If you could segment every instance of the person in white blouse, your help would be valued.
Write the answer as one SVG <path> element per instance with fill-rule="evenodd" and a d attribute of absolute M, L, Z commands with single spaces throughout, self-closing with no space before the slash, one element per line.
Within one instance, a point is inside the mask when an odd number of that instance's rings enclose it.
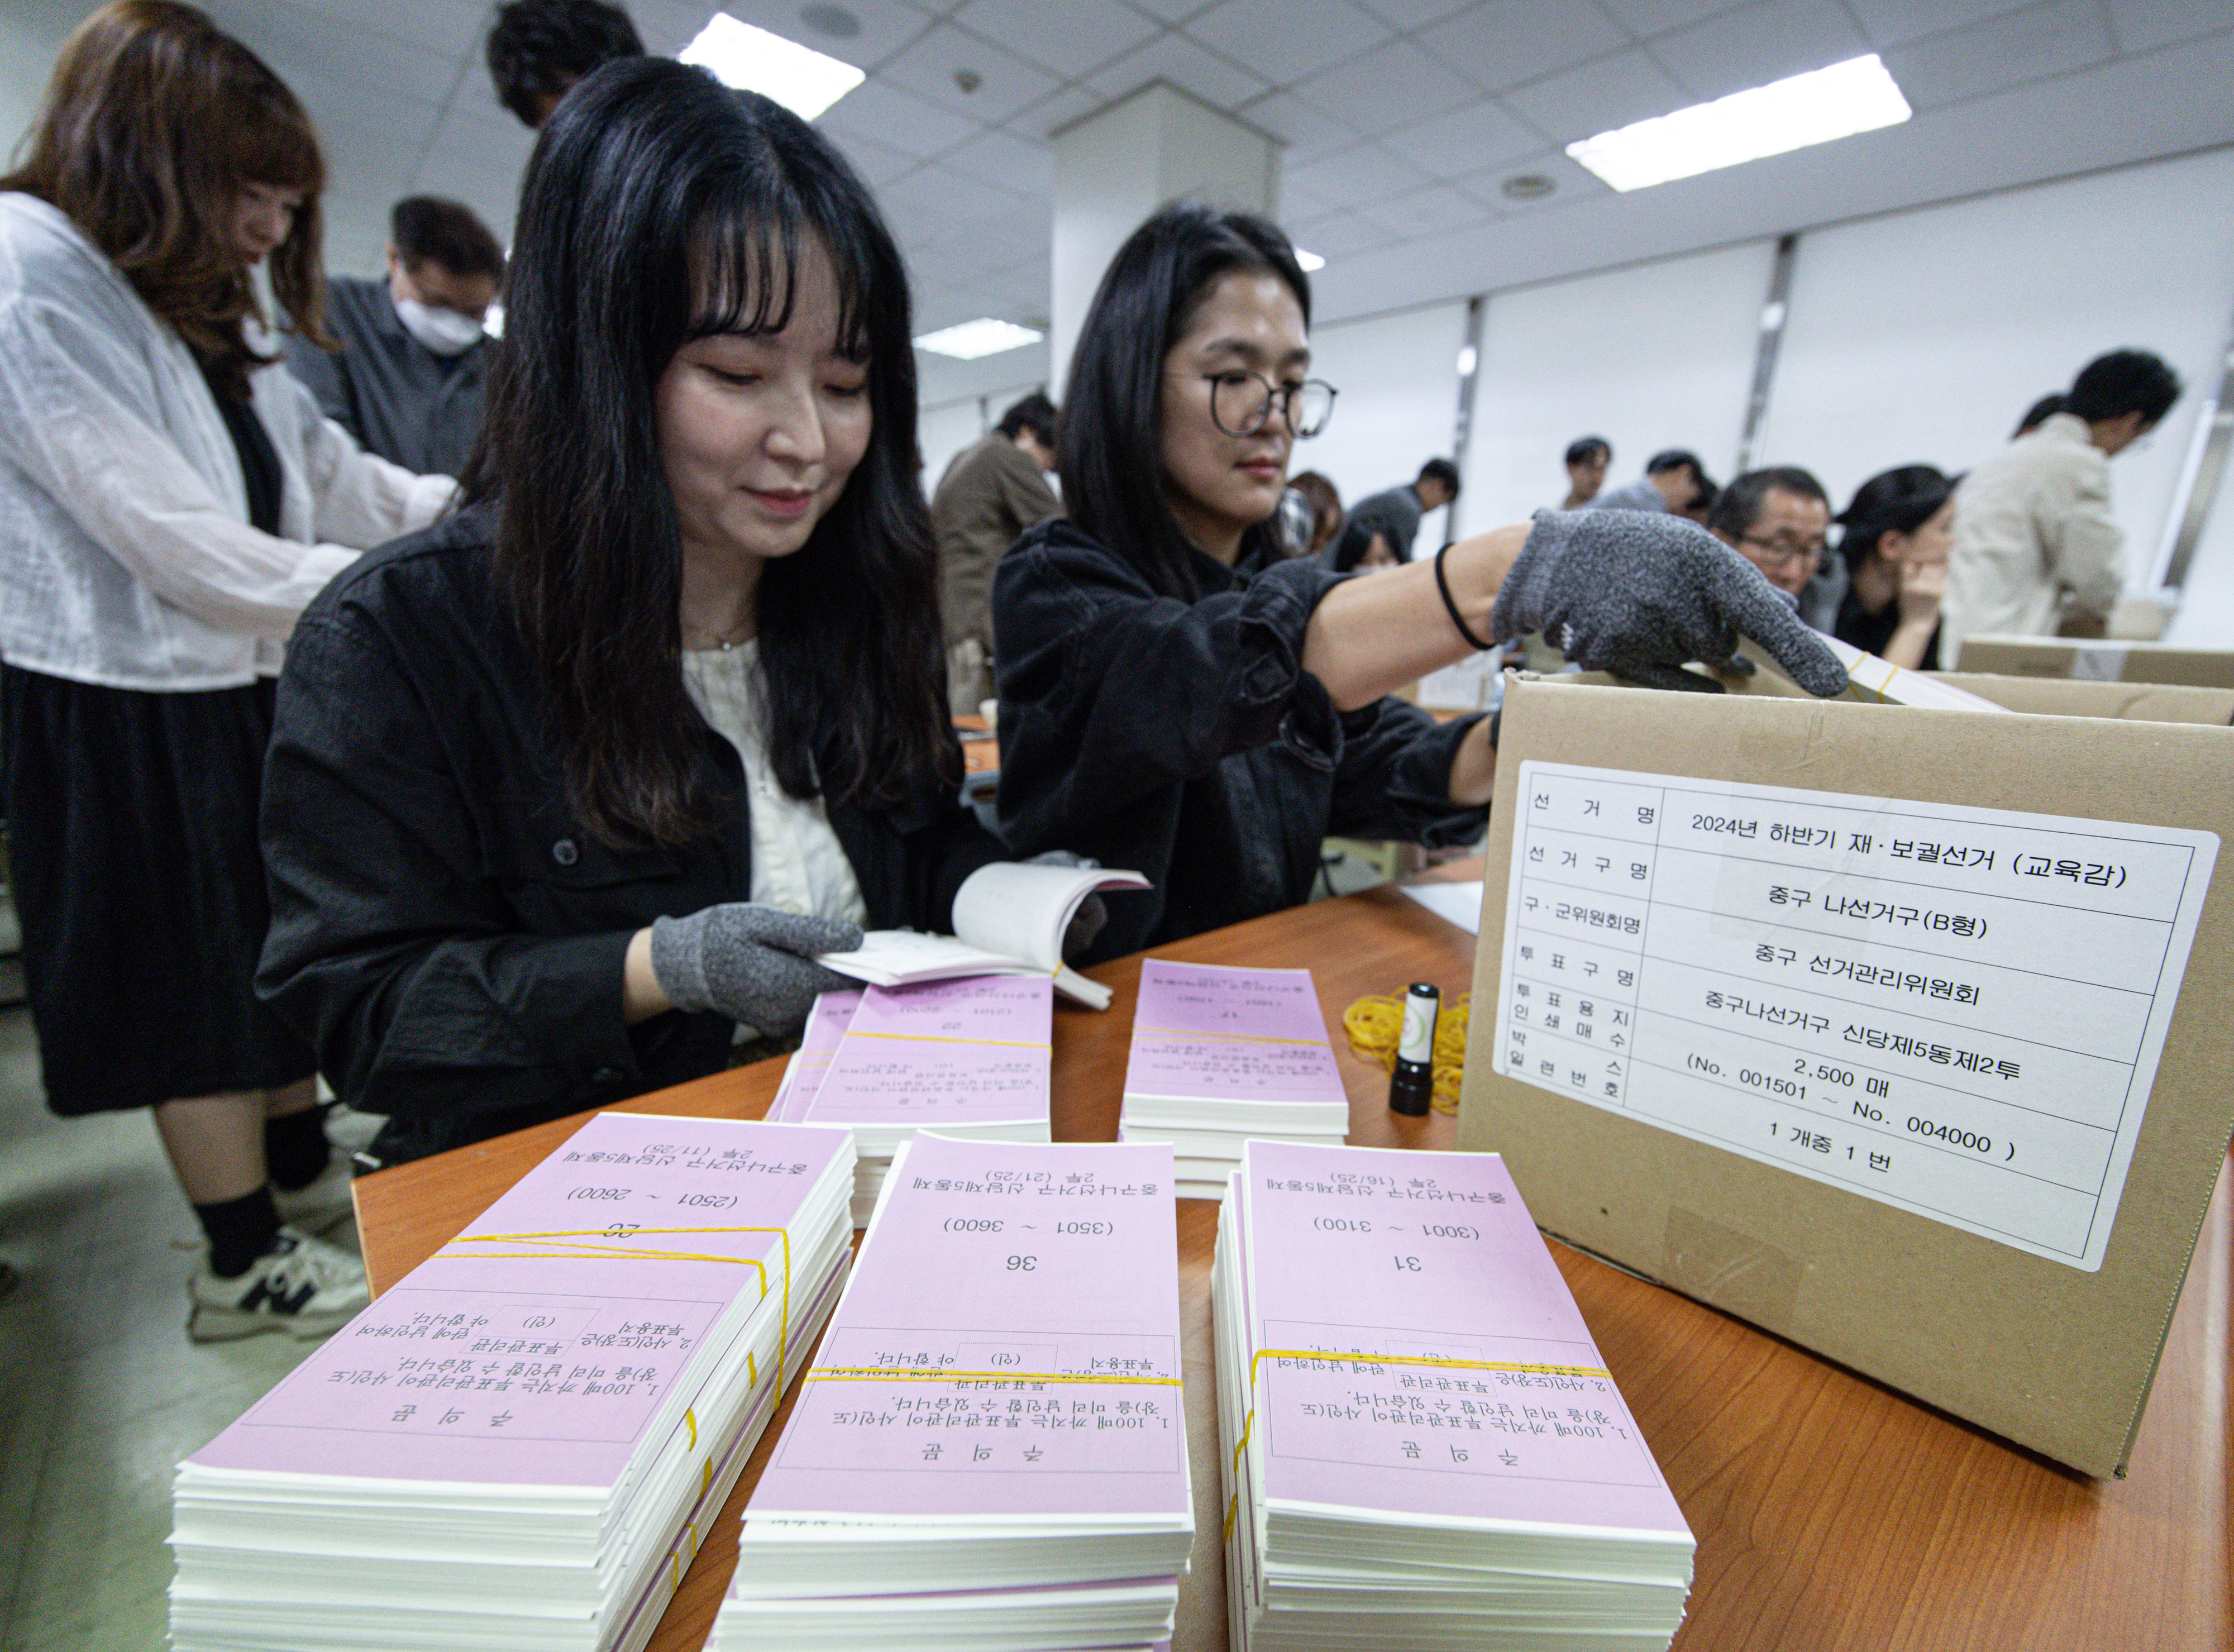
<path fill-rule="evenodd" d="M 120 0 L 93 13 L 64 45 L 19 167 L 0 180 L 0 665 L 12 880 L 49 1107 L 64 1116 L 147 1107 L 211 1246 L 190 1287 L 190 1335 L 206 1340 L 279 1327 L 308 1336 L 335 1327 L 367 1301 L 361 1263 L 316 1234 L 348 1212 L 346 1179 L 323 1136 L 310 1050 L 255 998 L 251 983 L 268 910 L 255 829 L 273 675 L 302 607 L 363 549 L 432 520 L 454 490 L 449 478 L 417 476 L 363 453 L 279 364 L 250 272 L 268 262 L 273 292 L 305 333 L 319 335 L 321 150 L 306 114 L 279 78 L 196 10 L 167 0 Z"/>

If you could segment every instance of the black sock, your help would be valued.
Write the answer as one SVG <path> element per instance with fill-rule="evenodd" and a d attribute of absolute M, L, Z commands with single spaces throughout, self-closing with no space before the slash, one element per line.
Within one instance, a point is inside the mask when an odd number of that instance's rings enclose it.
<path fill-rule="evenodd" d="M 264 1125 L 265 1147 L 268 1172 L 272 1185 L 284 1191 L 294 1192 L 310 1185 L 327 1168 L 331 1149 L 323 1128 L 323 1110 L 315 1106 L 299 1112 L 266 1119 Z"/>
<path fill-rule="evenodd" d="M 270 1188 L 265 1185 L 237 1198 L 193 1206 L 209 1242 L 210 1267 L 220 1277 L 235 1277 L 245 1272 L 271 1244 L 280 1225 Z"/>

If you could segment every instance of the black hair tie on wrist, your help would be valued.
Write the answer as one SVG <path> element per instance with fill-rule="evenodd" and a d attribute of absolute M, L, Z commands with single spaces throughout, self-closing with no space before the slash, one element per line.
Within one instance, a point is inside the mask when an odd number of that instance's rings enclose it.
<path fill-rule="evenodd" d="M 1478 637 L 1467 625 L 1451 592 L 1444 570 L 1444 555 L 1451 546 L 1447 543 L 1436 552 L 1433 561 L 1438 591 L 1453 623 L 1462 637 L 1478 651 L 1486 651 L 1495 645 Z"/>

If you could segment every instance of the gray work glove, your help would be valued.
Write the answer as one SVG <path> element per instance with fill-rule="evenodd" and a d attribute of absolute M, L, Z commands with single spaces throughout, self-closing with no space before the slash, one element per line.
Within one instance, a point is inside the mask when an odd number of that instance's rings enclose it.
<path fill-rule="evenodd" d="M 1493 607 L 1493 642 L 1538 631 L 1584 669 L 1607 669 L 1652 688 L 1721 692 L 1721 683 L 1681 668 L 1689 660 L 1717 664 L 1733 658 L 1741 633 L 1760 643 L 1802 689 L 1824 698 L 1844 692 L 1848 679 L 1836 656 L 1798 618 L 1794 599 L 1773 586 L 1746 559 L 1700 526 L 1672 515 L 1619 510 L 1538 511 L 1531 533 Z"/>
<path fill-rule="evenodd" d="M 1092 944 L 1107 922 L 1107 909 L 1099 892 L 1088 894 L 1067 926 L 1060 950 L 1066 958 L 1078 956 Z M 1101 869 L 1101 862 L 1068 851 L 1051 850 L 1030 857 L 1024 864 L 1083 869 Z"/>
<path fill-rule="evenodd" d="M 768 905 L 730 902 L 706 908 L 685 917 L 658 917 L 651 927 L 650 959 L 656 980 L 671 1003 L 685 1011 L 716 1010 L 762 1033 L 786 1032 L 803 1022 L 819 993 L 847 989 L 859 984 L 812 961 L 817 954 L 854 950 L 863 945 L 863 932 L 855 924 L 789 913 Z"/>

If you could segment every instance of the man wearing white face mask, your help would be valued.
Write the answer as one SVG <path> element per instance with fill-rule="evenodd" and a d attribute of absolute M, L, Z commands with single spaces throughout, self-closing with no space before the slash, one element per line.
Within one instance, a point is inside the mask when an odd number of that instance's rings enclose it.
<path fill-rule="evenodd" d="M 420 473 L 457 474 L 480 428 L 487 351 L 483 323 L 501 285 L 505 258 L 494 237 L 468 207 L 434 197 L 413 197 L 393 210 L 386 279 L 330 278 L 325 325 L 344 345 L 335 354 L 291 335 L 286 347 L 290 369 L 310 388 L 325 411 L 370 451 Z"/>

